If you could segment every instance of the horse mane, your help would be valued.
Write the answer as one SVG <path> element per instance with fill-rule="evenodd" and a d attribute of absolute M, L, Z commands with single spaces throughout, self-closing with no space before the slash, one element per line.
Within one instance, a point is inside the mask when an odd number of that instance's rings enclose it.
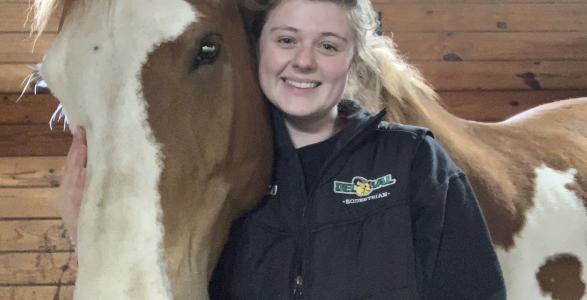
<path fill-rule="evenodd" d="M 63 5 L 66 0 L 34 0 L 31 4 L 29 11 L 32 11 L 33 17 L 31 27 L 31 33 L 37 32 L 37 37 L 44 31 L 51 17 L 55 12 L 58 7 Z"/>
<path fill-rule="evenodd" d="M 406 112 L 410 114 L 427 115 L 427 109 L 424 104 L 430 101 L 438 102 L 438 95 L 427 81 L 423 78 L 418 70 L 412 66 L 401 56 L 392 40 L 385 36 L 376 36 L 367 42 L 367 50 L 362 59 L 368 71 L 358 76 L 351 76 L 348 84 L 351 97 L 357 100 L 370 110 L 375 111 L 380 110 L 383 106 L 387 108 L 391 119 L 396 122 L 407 123 Z"/>

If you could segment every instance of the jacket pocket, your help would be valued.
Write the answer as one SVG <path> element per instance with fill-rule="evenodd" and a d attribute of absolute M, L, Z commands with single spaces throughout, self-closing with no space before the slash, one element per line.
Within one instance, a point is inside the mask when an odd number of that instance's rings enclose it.
<path fill-rule="evenodd" d="M 390 207 L 359 221 L 331 226 L 324 228 L 313 235 L 313 242 L 312 267 L 314 276 L 312 290 L 321 296 L 315 299 L 367 299 L 381 295 L 398 292 L 407 287 L 415 286 L 415 271 L 409 205 L 398 205 Z"/>

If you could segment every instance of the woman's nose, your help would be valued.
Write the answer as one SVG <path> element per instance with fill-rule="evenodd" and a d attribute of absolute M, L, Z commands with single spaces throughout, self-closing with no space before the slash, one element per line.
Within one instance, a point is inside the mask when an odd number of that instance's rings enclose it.
<path fill-rule="evenodd" d="M 315 53 L 313 47 L 305 46 L 301 46 L 298 50 L 294 59 L 293 63 L 293 67 L 305 72 L 311 71 L 315 69 L 317 65 L 316 60 Z"/>

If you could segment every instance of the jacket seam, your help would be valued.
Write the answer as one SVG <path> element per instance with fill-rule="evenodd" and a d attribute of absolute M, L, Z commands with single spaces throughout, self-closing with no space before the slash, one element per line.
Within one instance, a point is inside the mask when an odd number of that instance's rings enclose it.
<path fill-rule="evenodd" d="M 363 216 L 350 219 L 338 222 L 330 223 L 323 225 L 311 230 L 312 233 L 320 232 L 329 228 L 341 225 L 346 225 L 363 222 L 375 216 L 385 213 L 389 210 L 398 206 L 409 205 L 409 200 L 403 200 L 403 201 L 391 204 L 388 205 L 382 208 L 369 213 Z"/>

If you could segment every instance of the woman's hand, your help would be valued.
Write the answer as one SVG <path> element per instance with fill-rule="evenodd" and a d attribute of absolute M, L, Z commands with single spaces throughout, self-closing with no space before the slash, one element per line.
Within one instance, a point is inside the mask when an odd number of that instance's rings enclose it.
<path fill-rule="evenodd" d="M 84 129 L 80 127 L 75 134 L 63 168 L 63 175 L 60 187 L 58 193 L 58 208 L 64 223 L 66 230 L 74 243 L 77 239 L 78 218 L 82 199 L 85 182 L 87 155 L 87 143 Z"/>

